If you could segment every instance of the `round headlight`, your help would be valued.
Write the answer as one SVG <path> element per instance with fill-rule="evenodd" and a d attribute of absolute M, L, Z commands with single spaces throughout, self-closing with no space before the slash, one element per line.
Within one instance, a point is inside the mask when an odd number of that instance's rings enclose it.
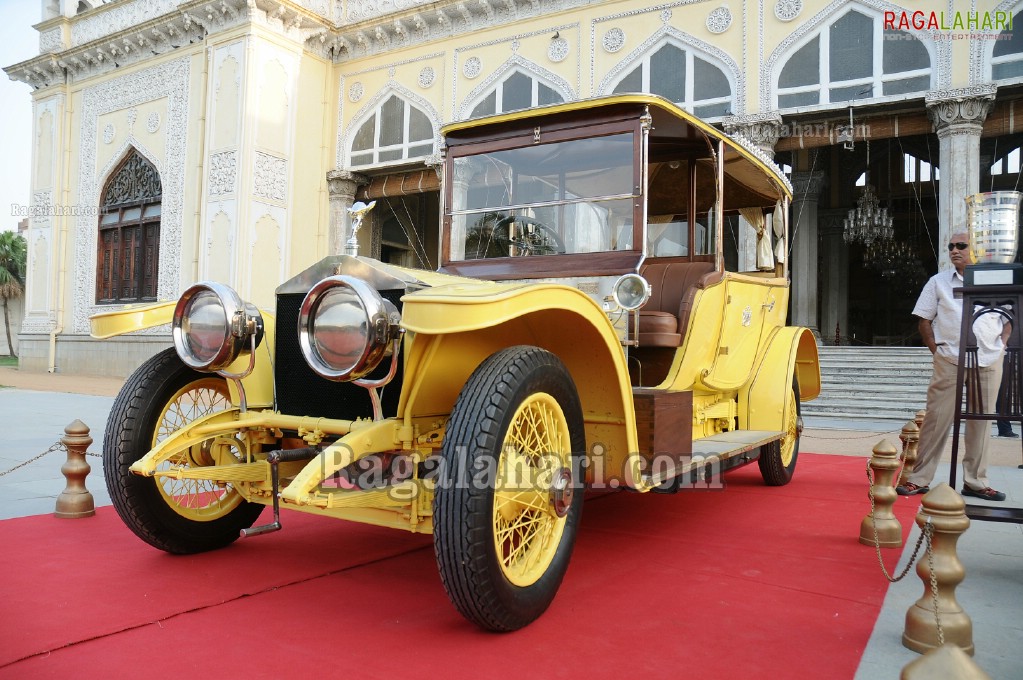
<path fill-rule="evenodd" d="M 628 311 L 633 311 L 643 306 L 650 299 L 651 289 L 649 284 L 641 275 L 634 273 L 629 273 L 619 278 L 614 285 L 612 293 L 615 301 L 620 307 Z"/>
<path fill-rule="evenodd" d="M 342 381 L 359 379 L 371 372 L 380 362 L 387 352 L 392 336 L 391 327 L 398 322 L 399 316 L 393 304 L 383 299 L 376 290 L 360 279 L 345 275 L 337 275 L 320 281 L 307 294 L 301 306 L 299 316 L 299 342 L 305 360 L 316 373 L 328 379 Z"/>
<path fill-rule="evenodd" d="M 191 286 L 180 297 L 174 311 L 172 326 L 172 335 L 175 348 L 182 361 L 191 368 L 202 371 L 211 372 L 222 370 L 232 363 L 241 353 L 250 349 L 252 335 L 256 334 L 256 345 L 261 341 L 263 332 L 263 321 L 258 311 L 250 304 L 244 303 L 233 289 L 218 283 L 204 282 Z"/>

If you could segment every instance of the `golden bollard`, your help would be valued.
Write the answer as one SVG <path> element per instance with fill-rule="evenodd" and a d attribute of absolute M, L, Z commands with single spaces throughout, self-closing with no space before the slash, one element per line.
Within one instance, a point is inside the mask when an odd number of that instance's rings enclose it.
<path fill-rule="evenodd" d="M 893 482 L 899 466 L 898 451 L 888 440 L 882 440 L 874 448 L 869 464 L 873 472 L 873 484 L 868 491 L 873 504 L 870 511 L 861 522 L 859 542 L 865 545 L 874 546 L 876 537 L 878 547 L 897 548 L 902 546 L 902 528 L 893 511 L 893 507 L 897 497 Z"/>
<path fill-rule="evenodd" d="M 923 421 L 925 417 L 926 413 L 926 409 L 920 409 L 915 415 L 914 421 L 918 428 L 922 428 Z"/>
<path fill-rule="evenodd" d="M 902 429 L 899 439 L 903 442 L 902 461 L 902 468 L 898 484 L 904 484 L 907 480 L 907 478 L 914 468 L 918 455 L 918 449 L 920 428 L 916 422 L 911 420 L 907 422 Z"/>
<path fill-rule="evenodd" d="M 921 508 L 916 517 L 916 522 L 924 532 L 929 516 L 932 532 L 929 551 L 919 557 L 916 570 L 924 584 L 924 594 L 908 609 L 902 641 L 905 647 L 923 654 L 947 642 L 956 645 L 969 655 L 973 655 L 972 621 L 955 599 L 954 588 L 965 579 L 965 570 L 956 553 L 956 544 L 960 535 L 969 527 L 970 521 L 965 514 L 965 501 L 946 483 L 941 483 L 923 496 Z"/>
<path fill-rule="evenodd" d="M 67 460 L 60 469 L 67 480 L 66 487 L 57 498 L 55 516 L 59 518 L 81 518 L 95 515 L 94 498 L 85 485 L 85 478 L 92 469 L 85 459 L 85 452 L 94 440 L 89 436 L 90 428 L 77 419 L 65 428 L 65 435 L 61 440 L 67 450 Z"/>
<path fill-rule="evenodd" d="M 928 652 L 905 666 L 900 675 L 900 680 L 991 680 L 991 677 L 980 668 L 973 659 L 957 646 L 952 644 L 946 644 Z"/>

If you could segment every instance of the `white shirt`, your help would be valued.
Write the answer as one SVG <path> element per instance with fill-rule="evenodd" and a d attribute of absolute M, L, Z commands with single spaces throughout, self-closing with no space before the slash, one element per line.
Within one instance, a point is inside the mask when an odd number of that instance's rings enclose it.
<path fill-rule="evenodd" d="M 954 290 L 963 286 L 963 279 L 956 269 L 935 274 L 924 286 L 912 314 L 922 319 L 931 320 L 934 337 L 937 344 L 936 353 L 952 363 L 958 363 L 959 354 L 960 331 L 962 320 L 962 298 L 954 296 Z M 978 364 L 983 367 L 989 366 L 1001 360 L 1004 344 L 1001 335 L 1006 318 L 996 312 L 983 315 L 974 322 L 973 328 L 978 347 Z"/>

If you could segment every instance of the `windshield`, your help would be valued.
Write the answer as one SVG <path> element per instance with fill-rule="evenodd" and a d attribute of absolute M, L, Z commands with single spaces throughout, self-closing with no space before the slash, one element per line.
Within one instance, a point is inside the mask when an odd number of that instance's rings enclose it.
<path fill-rule="evenodd" d="M 632 131 L 594 138 L 567 140 L 453 158 L 452 193 L 449 212 L 451 220 L 450 260 L 463 260 L 538 255 L 589 253 L 632 249 L 633 216 L 636 193 L 634 136 Z"/>

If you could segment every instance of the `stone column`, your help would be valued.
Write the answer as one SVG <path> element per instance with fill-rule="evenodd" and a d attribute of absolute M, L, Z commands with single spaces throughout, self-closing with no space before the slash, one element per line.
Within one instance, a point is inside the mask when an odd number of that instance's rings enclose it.
<path fill-rule="evenodd" d="M 727 117 L 722 124 L 727 135 L 735 137 L 744 137 L 770 159 L 774 159 L 774 148 L 784 129 L 781 115 L 775 112 Z M 738 266 L 740 271 L 757 271 L 756 246 L 757 241 L 755 231 L 744 219 L 740 218 L 741 229 L 739 234 L 738 253 Z"/>
<path fill-rule="evenodd" d="M 350 236 L 351 222 L 347 209 L 354 204 L 355 195 L 359 187 L 369 183 L 369 178 L 364 175 L 345 170 L 332 170 L 327 173 L 329 204 L 329 254 L 336 255 L 344 253 L 344 244 Z"/>
<path fill-rule="evenodd" d="M 821 338 L 824 344 L 830 345 L 835 342 L 836 326 L 840 329 L 842 336 L 849 336 L 848 318 L 849 252 L 843 236 L 843 224 L 844 212 L 829 214 L 819 214 L 818 225 L 821 252 L 817 263 L 823 266 L 820 291 Z"/>
<path fill-rule="evenodd" d="M 792 283 L 790 304 L 792 324 L 809 328 L 820 338 L 820 329 L 818 317 L 818 208 L 819 196 L 825 182 L 825 173 L 821 171 L 801 172 L 792 172 L 793 196 L 791 215 L 791 258 L 790 267 Z"/>
<path fill-rule="evenodd" d="M 938 209 L 939 219 L 938 247 L 939 251 L 939 267 L 942 271 L 951 267 L 950 260 L 940 255 L 953 232 L 966 231 L 966 210 L 964 198 L 979 191 L 980 161 L 979 154 L 982 125 L 994 102 L 996 86 L 989 84 L 960 89 L 930 92 L 925 99 L 928 113 L 939 140 L 939 163 L 940 173 Z"/>

